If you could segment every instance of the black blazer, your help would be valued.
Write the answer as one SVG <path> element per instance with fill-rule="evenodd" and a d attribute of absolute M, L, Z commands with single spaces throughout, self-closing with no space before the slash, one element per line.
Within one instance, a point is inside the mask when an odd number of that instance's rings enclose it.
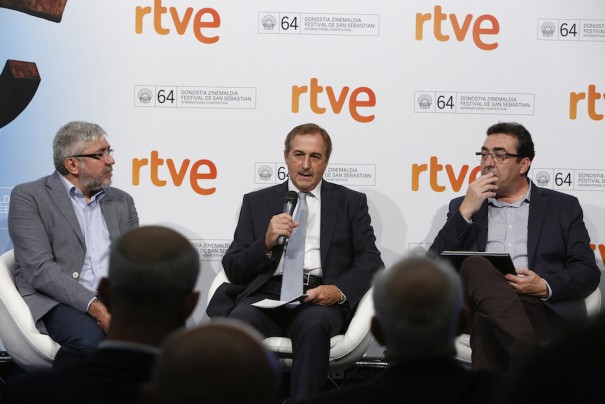
<path fill-rule="evenodd" d="M 539 187 L 532 183 L 531 188 L 528 227 L 528 243 L 527 247 L 529 268 L 547 281 L 552 290 L 552 296 L 546 303 L 551 309 L 562 317 L 571 319 L 586 315 L 584 299 L 599 286 L 600 272 L 596 264 L 594 254 L 589 245 L 589 236 L 583 220 L 583 213 L 577 198 L 566 194 Z M 437 254 L 445 250 L 485 251 L 488 231 L 488 208 L 486 199 L 478 212 L 471 217 L 473 224 L 468 224 L 458 211 L 464 197 L 459 197 L 450 202 L 447 222 L 440 231 L 429 251 Z"/>
<path fill-rule="evenodd" d="M 365 194 L 354 191 L 347 188 L 324 180 L 321 186 L 321 216 L 320 243 L 322 270 L 325 284 L 335 285 L 346 295 L 349 308 L 354 310 L 358 303 L 370 286 L 375 271 L 384 266 L 375 243 L 376 239 L 372 228 Z M 238 223 L 233 241 L 222 260 L 223 266 L 231 284 L 223 284 L 215 293 L 208 306 L 207 312 L 210 317 L 227 315 L 238 301 L 256 291 L 272 276 L 281 257 L 280 247 L 275 246 L 269 259 L 265 252 L 265 234 L 271 218 L 283 211 L 284 198 L 288 190 L 288 182 L 244 195 Z"/>

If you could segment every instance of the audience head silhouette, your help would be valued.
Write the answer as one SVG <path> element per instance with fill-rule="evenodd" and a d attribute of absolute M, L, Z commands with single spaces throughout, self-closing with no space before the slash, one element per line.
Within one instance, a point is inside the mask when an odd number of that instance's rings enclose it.
<path fill-rule="evenodd" d="M 99 295 L 112 314 L 112 322 L 108 336 L 109 339 L 124 339 L 126 333 L 131 335 L 135 334 L 148 340 L 134 342 L 144 342 L 154 345 L 159 345 L 165 337 L 179 327 L 183 326 L 197 304 L 199 293 L 194 291 L 200 268 L 198 253 L 188 240 L 176 231 L 160 226 L 145 226 L 128 231 L 112 245 L 108 277 L 103 279 L 99 286 Z"/>
<path fill-rule="evenodd" d="M 273 403 L 277 398 L 279 379 L 279 365 L 276 358 L 264 347 L 260 334 L 249 326 L 234 320 L 219 320 L 172 336 L 164 345 L 149 392 L 154 403 L 193 403 L 250 404 Z"/>
<path fill-rule="evenodd" d="M 431 356 L 455 356 L 455 339 L 462 329 L 466 318 L 463 301 L 461 284 L 458 276 L 448 263 L 424 257 L 411 257 L 401 260 L 389 269 L 377 275 L 374 285 L 374 296 L 375 316 L 372 323 L 372 330 L 378 342 L 387 347 L 388 359 L 410 359 Z"/>

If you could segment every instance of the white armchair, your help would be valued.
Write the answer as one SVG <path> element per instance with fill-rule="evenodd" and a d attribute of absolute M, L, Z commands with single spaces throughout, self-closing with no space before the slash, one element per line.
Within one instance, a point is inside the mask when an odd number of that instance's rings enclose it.
<path fill-rule="evenodd" d="M 18 366 L 26 370 L 30 370 L 42 368 L 50 368 L 60 346 L 47 335 L 41 334 L 36 328 L 30 310 L 19 293 L 15 286 L 13 273 L 14 267 L 14 253 L 12 249 L 0 256 L 0 337 L 8 353 Z"/>
<path fill-rule="evenodd" d="M 370 289 L 362 298 L 354 315 L 345 333 L 331 337 L 329 366 L 331 371 L 340 371 L 352 366 L 362 357 L 371 342 L 372 336 L 370 329 L 371 318 L 374 316 L 374 309 L 372 295 L 373 289 Z M 276 353 L 280 359 L 282 366 L 290 367 L 292 362 L 292 350 L 291 339 L 284 337 L 270 337 L 263 340 L 268 349 Z M 209 289 L 207 303 L 211 299 L 218 287 L 222 284 L 229 281 L 224 271 L 225 270 L 221 270 L 214 279 Z"/>

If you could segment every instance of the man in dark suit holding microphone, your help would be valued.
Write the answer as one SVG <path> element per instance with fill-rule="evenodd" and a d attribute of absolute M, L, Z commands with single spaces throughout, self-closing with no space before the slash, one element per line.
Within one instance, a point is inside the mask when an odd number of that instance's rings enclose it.
<path fill-rule="evenodd" d="M 265 336 L 286 336 L 292 339 L 294 355 L 289 399 L 294 402 L 321 390 L 328 372 L 330 338 L 341 332 L 362 297 L 369 288 L 375 271 L 384 265 L 376 247 L 365 195 L 322 180 L 332 149 L 331 139 L 324 129 L 314 124 L 304 124 L 294 128 L 286 137 L 284 155 L 289 174 L 289 180 L 281 184 L 245 195 L 233 241 L 222 261 L 226 273 L 232 284 L 222 284 L 207 307 L 210 317 L 227 316 L 239 319 L 255 327 Z M 274 309 L 263 309 L 251 305 L 263 299 L 290 300 L 303 293 L 307 295 L 301 304 L 293 304 Z M 284 199 L 290 189 L 300 195 L 293 215 L 287 209 Z M 283 248 L 281 235 L 288 239 Z"/>

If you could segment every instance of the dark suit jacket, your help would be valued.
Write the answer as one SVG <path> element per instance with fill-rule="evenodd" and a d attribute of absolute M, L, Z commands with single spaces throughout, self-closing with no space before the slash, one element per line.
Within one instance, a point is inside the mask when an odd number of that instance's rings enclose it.
<path fill-rule="evenodd" d="M 124 348 L 107 348 L 100 348 L 85 359 L 75 364 L 71 364 L 59 369 L 39 371 L 25 374 L 9 379 L 0 398 L 2 403 L 137 403 L 140 396 L 140 388 L 142 384 L 150 379 L 151 372 L 158 356 L 154 353 Z"/>
<path fill-rule="evenodd" d="M 356 384 L 327 392 L 301 402 L 301 404 L 311 404 L 398 403 L 437 403 L 441 404 L 448 403 L 470 404 L 477 403 L 489 403 L 496 387 L 497 376 L 493 373 L 485 371 L 474 372 L 464 368 L 452 358 L 428 358 L 414 361 L 398 363 L 390 366 L 374 381 Z"/>
<path fill-rule="evenodd" d="M 14 245 L 15 261 L 15 281 L 18 289 L 31 311 L 37 326 L 43 331 L 43 323 L 37 321 L 60 302 L 81 311 L 86 311 L 88 303 L 96 294 L 78 283 L 78 278 L 84 264 L 86 245 L 75 212 L 58 172 L 33 182 L 17 185 L 11 193 L 8 223 L 10 237 Z M 112 241 L 130 228 L 138 226 L 138 217 L 132 197 L 121 190 L 109 187 L 100 203 L 101 209 Z"/>
<path fill-rule="evenodd" d="M 321 214 L 320 245 L 324 283 L 337 286 L 346 296 L 349 307 L 354 310 L 358 303 L 370 286 L 375 271 L 384 265 L 375 244 L 375 238 L 369 217 L 366 195 L 323 180 L 321 187 Z M 231 284 L 223 284 L 215 293 L 207 308 L 209 316 L 226 316 L 239 300 L 255 292 L 272 276 L 281 257 L 280 247 L 275 247 L 269 259 L 265 252 L 265 234 L 272 217 L 283 212 L 284 198 L 288 190 L 288 182 L 244 195 L 239 219 L 233 241 L 222 260 L 223 266 Z"/>
<path fill-rule="evenodd" d="M 552 297 L 545 302 L 553 311 L 562 317 L 571 319 L 587 315 L 584 300 L 599 285 L 600 272 L 596 264 L 594 254 L 589 245 L 589 236 L 583 220 L 583 213 L 577 198 L 566 194 L 538 187 L 532 183 L 531 188 L 528 225 L 528 244 L 527 248 L 529 269 L 535 272 L 548 282 L 552 290 Z M 445 250 L 485 251 L 488 231 L 488 201 L 484 202 L 479 211 L 472 216 L 473 224 L 468 224 L 458 211 L 464 197 L 459 197 L 450 202 L 447 222 L 438 234 L 429 251 L 437 254 Z"/>

